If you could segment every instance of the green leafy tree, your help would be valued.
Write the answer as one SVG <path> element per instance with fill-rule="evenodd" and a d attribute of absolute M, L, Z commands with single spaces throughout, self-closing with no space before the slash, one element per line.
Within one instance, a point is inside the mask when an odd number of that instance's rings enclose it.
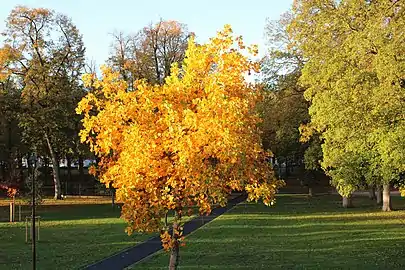
<path fill-rule="evenodd" d="M 287 166 L 290 161 L 300 165 L 299 176 L 303 185 L 308 186 L 309 194 L 312 195 L 313 191 L 312 187 L 317 183 L 321 175 L 320 164 L 321 154 L 319 154 L 320 146 L 320 140 L 312 140 L 309 142 L 300 142 L 300 136 L 299 127 L 309 121 L 309 116 L 308 111 L 309 103 L 305 100 L 304 95 L 305 88 L 300 85 L 299 80 L 305 61 L 299 49 L 293 46 L 288 46 L 293 43 L 287 31 L 287 27 L 290 23 L 292 18 L 292 13 L 288 12 L 281 16 L 279 20 L 269 21 L 266 26 L 266 34 L 269 50 L 267 54 L 263 59 L 261 64 L 262 74 L 261 80 L 264 84 L 267 91 L 263 104 L 261 104 L 260 109 L 263 120 L 261 127 L 263 132 L 262 137 L 264 146 L 272 151 L 280 162 L 285 162 Z M 311 163 L 309 168 L 307 162 Z"/>
<path fill-rule="evenodd" d="M 304 154 L 304 165 L 305 171 L 303 184 L 308 187 L 309 196 L 313 196 L 313 188 L 320 180 L 324 175 L 322 172 L 321 166 L 322 156 L 322 152 L 321 143 L 318 136 L 314 136 L 307 144 L 307 147 Z"/>
<path fill-rule="evenodd" d="M 20 112 L 20 92 L 11 78 L 8 78 L 0 82 L 0 183 L 10 186 L 10 185 L 20 189 L 23 178 L 23 174 L 21 161 L 26 148 L 21 139 L 21 130 L 18 126 L 18 116 Z"/>
<path fill-rule="evenodd" d="M 55 194 L 55 199 L 61 199 L 61 191 L 59 175 L 59 161 L 66 148 L 66 142 L 70 135 L 67 131 L 72 129 L 75 117 L 74 108 L 84 94 L 80 82 L 84 61 L 84 47 L 81 36 L 77 28 L 68 17 L 47 9 L 18 6 L 11 11 L 6 21 L 6 28 L 3 34 L 6 38 L 2 51 L 2 74 L 8 74 L 17 80 L 19 86 L 22 90 L 21 97 L 21 112 L 19 122 L 23 135 L 23 139 L 31 148 L 40 149 L 47 149 L 47 153 L 52 159 Z"/>
<path fill-rule="evenodd" d="M 264 147 L 271 150 L 279 160 L 287 160 L 292 157 L 296 160 L 302 159 L 305 148 L 299 141 L 300 134 L 298 128 L 303 122 L 308 121 L 309 117 L 307 112 L 308 108 L 308 104 L 303 96 L 304 89 L 298 83 L 298 79 L 301 73 L 301 69 L 303 65 L 303 60 L 299 52 L 292 50 L 288 50 L 287 46 L 290 42 L 286 28 L 291 18 L 291 13 L 284 13 L 279 20 L 273 21 L 268 21 L 265 29 L 268 43 L 268 52 L 261 62 L 261 67 L 262 75 L 261 82 L 263 83 L 267 93 L 264 100 L 259 109 L 263 120 L 261 127 L 263 132 L 262 136 Z"/>
<path fill-rule="evenodd" d="M 311 104 L 309 111 L 311 118 L 310 128 L 321 134 L 323 156 L 322 167 L 332 178 L 332 182 L 341 194 L 346 198 L 365 181 L 370 185 L 383 185 L 383 211 L 390 211 L 390 186 L 399 176 L 404 169 L 403 161 L 405 156 L 403 107 L 405 99 L 404 95 L 405 61 L 403 61 L 405 38 L 402 31 L 405 27 L 405 4 L 401 1 L 349 1 L 309 0 L 307 1 L 295 1 L 293 9 L 293 19 L 288 29 L 294 46 L 298 47 L 306 60 L 302 73 L 301 81 L 306 88 L 305 97 Z"/>

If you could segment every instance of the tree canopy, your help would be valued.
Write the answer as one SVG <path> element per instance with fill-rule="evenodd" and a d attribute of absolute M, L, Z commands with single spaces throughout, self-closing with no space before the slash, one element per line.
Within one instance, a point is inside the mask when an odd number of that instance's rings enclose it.
<path fill-rule="evenodd" d="M 85 82 L 93 81 L 96 91 L 87 95 L 79 104 L 76 112 L 84 114 L 84 128 L 81 133 L 82 140 L 89 144 L 93 152 L 101 158 L 98 170 L 104 183 L 112 182 L 117 191 L 117 198 L 124 203 L 122 217 L 129 223 L 128 232 L 137 231 L 164 231 L 161 235 L 165 248 L 176 248 L 181 235 L 181 228 L 174 226 L 174 234 L 170 237 L 167 227 L 162 219 L 167 211 L 174 210 L 176 214 L 175 223 L 181 222 L 181 218 L 192 206 L 197 206 L 201 214 L 209 214 L 214 204 L 226 205 L 228 194 L 233 190 L 247 190 L 249 200 L 257 200 L 261 198 L 266 205 L 273 204 L 275 191 L 283 183 L 274 178 L 273 173 L 266 160 L 267 155 L 262 148 L 258 128 L 259 117 L 254 110 L 261 92 L 246 82 L 245 75 L 250 71 L 258 71 L 258 64 L 249 60 L 244 54 L 254 55 L 258 52 L 255 46 L 245 47 L 241 37 L 233 37 L 231 27 L 227 26 L 206 44 L 198 45 L 191 38 L 186 54 L 181 70 L 177 65 L 173 65 L 164 85 L 151 85 L 142 80 L 136 82 L 136 91 L 126 92 L 127 84 L 116 72 L 104 66 L 102 80 L 95 79 L 93 75 L 87 75 Z"/>
<path fill-rule="evenodd" d="M 6 28 L 3 34 L 5 38 L 4 46 L 0 50 L 1 72 L 3 79 L 12 80 L 21 91 L 21 98 L 19 115 L 19 125 L 22 129 L 22 138 L 30 146 L 31 150 L 39 152 L 44 149 L 52 158 L 55 192 L 55 198 L 61 198 L 61 191 L 58 168 L 60 156 L 70 147 L 69 143 L 75 134 L 75 126 L 78 121 L 73 109 L 84 94 L 80 79 L 84 65 L 84 47 L 81 35 L 76 27 L 67 16 L 42 8 L 30 8 L 22 6 L 18 6 L 11 11 L 6 23 Z"/>
<path fill-rule="evenodd" d="M 169 21 L 161 20 L 157 23 L 148 25 L 136 33 L 127 35 L 121 32 L 113 34 L 114 38 L 112 45 L 112 53 L 108 61 L 109 66 L 115 71 L 118 71 L 122 77 L 128 84 L 128 89 L 133 89 L 135 81 L 139 79 L 145 79 L 150 83 L 163 84 L 166 77 L 170 75 L 171 67 L 173 63 L 181 64 L 184 58 L 188 40 L 193 34 L 188 32 L 187 26 L 176 21 Z"/>
<path fill-rule="evenodd" d="M 333 183 L 343 195 L 349 195 L 361 182 L 364 176 L 369 183 L 389 185 L 404 169 L 403 163 L 404 155 L 404 119 L 403 115 L 404 101 L 404 80 L 405 76 L 404 43 L 405 10 L 404 3 L 400 1 L 351 1 L 309 0 L 311 1 L 295 1 L 293 12 L 294 17 L 289 27 L 289 31 L 294 43 L 302 52 L 306 62 L 302 72 L 301 81 L 307 88 L 305 96 L 311 104 L 309 111 L 311 118 L 309 128 L 321 133 L 323 156 L 322 166 L 332 178 Z"/>

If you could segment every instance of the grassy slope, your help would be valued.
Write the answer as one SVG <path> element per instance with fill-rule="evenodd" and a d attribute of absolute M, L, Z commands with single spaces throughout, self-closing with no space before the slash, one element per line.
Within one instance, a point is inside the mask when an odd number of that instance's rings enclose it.
<path fill-rule="evenodd" d="M 134 235 L 129 237 L 124 233 L 125 225 L 124 221 L 119 219 L 120 210 L 116 208 L 113 210 L 110 204 L 95 204 L 79 205 L 71 204 L 73 205 L 41 206 L 38 214 L 42 217 L 40 232 L 40 241 L 37 248 L 38 269 L 77 269 L 81 266 L 97 261 L 130 246 L 132 246 L 150 237 L 150 235 Z M 25 244 L 25 223 L 20 223 L 12 224 L 4 222 L 0 222 L 0 269 L 31 269 L 31 244 Z M 0 207 L 5 209 L 0 209 L 3 214 L 7 212 L 6 207 Z M 26 213 L 23 216 L 30 214 Z M 4 220 L 4 214 L 2 218 Z"/>
<path fill-rule="evenodd" d="M 366 198 L 354 198 L 354 204 L 358 207 L 348 210 L 340 208 L 340 198 L 336 196 L 328 196 L 316 197 L 310 200 L 303 196 L 293 196 L 283 195 L 278 197 L 277 204 L 273 207 L 266 207 L 261 204 L 242 204 L 194 233 L 187 238 L 187 246 L 181 249 L 181 256 L 180 269 L 365 269 L 405 269 L 405 210 L 384 213 Z M 167 269 L 168 255 L 162 252 L 131 268 L 135 269 Z M 405 209 L 405 200 L 399 197 L 393 197 L 393 206 L 397 209 Z"/>

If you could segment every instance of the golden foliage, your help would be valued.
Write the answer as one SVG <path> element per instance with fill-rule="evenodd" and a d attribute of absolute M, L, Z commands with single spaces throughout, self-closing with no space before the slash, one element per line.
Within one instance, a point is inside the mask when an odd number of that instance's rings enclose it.
<path fill-rule="evenodd" d="M 257 55 L 257 46 L 248 47 L 246 52 L 241 38 L 233 37 L 231 26 L 227 26 L 206 44 L 197 45 L 192 37 L 189 44 L 181 71 L 176 64 L 172 66 L 170 76 L 166 78 L 164 85 L 151 85 L 143 81 L 137 81 L 135 90 L 127 92 L 127 83 L 120 78 L 119 74 L 106 67 L 102 67 L 102 79 L 98 80 L 91 75 L 84 76 L 83 80 L 95 90 L 87 95 L 78 105 L 77 112 L 84 115 L 81 139 L 90 145 L 92 151 L 101 158 L 97 171 L 103 183 L 112 183 L 117 190 L 117 199 L 123 202 L 122 216 L 129 224 L 127 231 L 130 233 L 135 230 L 141 232 L 160 231 L 163 244 L 166 249 L 173 247 L 173 241 L 179 241 L 183 232 L 180 228 L 177 237 L 170 236 L 162 219 L 168 211 L 174 210 L 181 218 L 181 213 L 188 214 L 191 207 L 197 206 L 201 214 L 209 214 L 214 204 L 226 205 L 228 194 L 233 190 L 247 190 L 250 200 L 262 199 L 266 205 L 273 204 L 275 191 L 284 183 L 275 179 L 273 173 L 266 160 L 267 155 L 262 149 L 257 125 L 259 118 L 255 111 L 256 104 L 261 95 L 259 90 L 245 81 L 245 75 L 253 71 L 258 72 L 258 63 L 249 60 L 246 55 Z"/>
<path fill-rule="evenodd" d="M 0 81 L 5 80 L 12 73 L 9 67 L 10 62 L 12 62 L 18 55 L 19 57 L 19 52 L 8 45 L 6 45 L 1 48 L 0 49 Z"/>

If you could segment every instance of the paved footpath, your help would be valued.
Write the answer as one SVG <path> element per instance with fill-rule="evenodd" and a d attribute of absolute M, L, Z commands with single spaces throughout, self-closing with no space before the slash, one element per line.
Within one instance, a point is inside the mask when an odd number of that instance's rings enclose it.
<path fill-rule="evenodd" d="M 155 236 L 133 247 L 131 247 L 111 256 L 84 268 L 86 270 L 121 270 L 129 266 L 138 262 L 156 252 L 162 249 L 160 238 L 160 236 Z M 185 223 L 183 235 L 185 236 L 211 221 L 217 217 L 223 214 L 238 204 L 246 200 L 246 195 L 240 195 L 228 201 L 228 206 L 216 208 L 212 211 L 210 215 L 203 217 L 199 216 Z"/>

